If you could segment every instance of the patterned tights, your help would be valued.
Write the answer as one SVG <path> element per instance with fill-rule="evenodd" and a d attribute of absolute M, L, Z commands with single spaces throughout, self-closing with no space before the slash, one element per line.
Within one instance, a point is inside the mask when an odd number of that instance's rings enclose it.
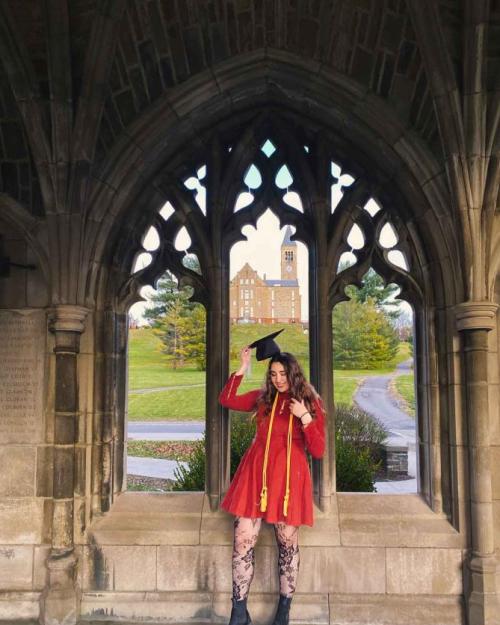
<path fill-rule="evenodd" d="M 255 547 L 260 530 L 262 520 L 242 517 L 236 517 L 234 523 L 234 536 L 232 565 L 233 587 L 233 599 L 238 600 L 247 598 L 254 573 L 255 555 Z M 278 565 L 280 594 L 290 598 L 293 594 L 296 587 L 300 559 L 298 541 L 298 527 L 280 523 L 276 523 L 274 528 L 278 549 Z"/>

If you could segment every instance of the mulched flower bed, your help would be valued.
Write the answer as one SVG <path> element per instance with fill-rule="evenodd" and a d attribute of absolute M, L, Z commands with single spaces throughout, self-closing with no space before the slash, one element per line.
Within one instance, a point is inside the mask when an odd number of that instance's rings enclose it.
<path fill-rule="evenodd" d="M 171 491 L 172 487 L 175 482 L 173 480 L 167 479 L 155 478 L 143 476 L 129 475 L 127 478 L 127 490 L 132 491 L 140 491 L 163 492 Z"/>
<path fill-rule="evenodd" d="M 129 440 L 127 444 L 128 450 L 128 455 L 139 457 L 148 457 L 172 460 L 184 461 L 188 461 L 197 443 L 196 441 L 159 441 L 137 440 Z"/>

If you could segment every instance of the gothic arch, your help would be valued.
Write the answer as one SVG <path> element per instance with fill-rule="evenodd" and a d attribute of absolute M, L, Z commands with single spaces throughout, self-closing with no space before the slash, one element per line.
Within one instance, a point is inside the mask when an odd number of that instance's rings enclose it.
<path fill-rule="evenodd" d="M 416 180 L 400 161 L 395 175 L 393 150 L 390 172 L 369 156 L 374 144 L 364 150 L 350 144 L 337 128 L 323 127 L 319 119 L 299 117 L 295 108 L 273 107 L 273 94 L 266 94 L 266 106 L 251 107 L 213 126 L 210 118 L 194 143 L 190 144 L 191 129 L 187 129 L 182 148 L 176 149 L 179 137 L 175 137 L 170 158 L 145 165 L 149 172 L 141 172 L 136 181 L 128 181 L 128 199 L 108 222 L 115 235 L 104 244 L 107 228 L 101 228 L 95 250 L 101 245 L 107 254 L 100 259 L 102 270 L 95 273 L 98 290 L 93 293 L 99 308 L 113 310 L 120 316 L 118 343 L 126 342 L 125 314 L 143 284 L 154 284 L 167 267 L 183 282 L 194 287 L 194 297 L 208 308 L 207 352 L 218 354 L 207 375 L 207 451 L 208 455 L 207 494 L 214 510 L 228 481 L 228 421 L 223 417 L 215 391 L 227 375 L 229 254 L 230 245 L 242 238 L 241 225 L 254 222 L 270 203 L 282 221 L 296 226 L 296 238 L 309 246 L 313 280 L 311 284 L 311 376 L 332 409 L 332 354 L 325 346 L 331 343 L 331 311 L 335 302 L 341 300 L 344 280 L 357 282 L 371 263 L 388 281 L 396 277 L 408 299 L 417 309 L 418 364 L 421 381 L 419 396 L 422 419 L 420 424 L 421 490 L 434 510 L 445 510 L 453 516 L 450 502 L 457 498 L 449 489 L 450 458 L 446 443 L 447 426 L 441 425 L 451 417 L 439 390 L 447 374 L 434 368 L 428 354 L 445 354 L 449 347 L 440 339 L 434 326 L 445 322 L 447 308 L 459 301 L 462 285 L 455 277 L 458 235 L 445 237 L 442 231 L 443 215 L 434 214 L 424 195 L 430 190 L 440 194 L 439 182 L 427 171 L 431 181 Z M 370 197 L 376 197 L 387 217 L 399 225 L 413 270 L 406 274 L 389 265 L 373 245 L 373 236 L 381 224 L 372 224 L 362 207 Z M 336 267 L 350 227 L 358 220 L 372 240 L 359 261 L 345 276 L 337 276 Z M 355 179 L 333 214 L 329 207 L 327 177 L 333 156 Z M 285 161 L 293 174 L 293 188 L 302 197 L 303 213 L 290 207 L 280 197 L 272 183 L 278 166 Z M 141 237 L 152 224 L 160 233 L 161 244 L 149 266 L 131 276 L 132 261 L 141 247 Z M 249 207 L 232 212 L 245 172 L 253 162 L 262 168 L 262 183 Z M 330 453 L 316 472 L 320 506 L 328 507 L 335 480 L 333 438 L 330 434 Z M 204 215 L 182 182 L 203 164 L 207 164 L 208 206 Z M 177 232 L 185 225 L 193 241 L 191 251 L 199 256 L 202 277 L 182 265 L 182 255 L 172 245 Z M 112 410 L 114 423 L 123 422 L 124 403 L 119 402 L 116 393 Z M 267 137 L 279 148 L 270 160 L 259 150 Z M 165 223 L 157 213 L 168 200 L 177 209 Z M 125 380 L 126 360 L 118 358 L 119 378 Z M 102 478 L 110 484 L 114 477 L 110 472 Z M 117 456 L 116 462 L 123 467 L 123 457 Z M 124 199 L 124 190 L 113 196 Z"/>
<path fill-rule="evenodd" d="M 200 162 L 210 148 L 211 128 L 219 127 L 222 137 L 227 128 L 241 126 L 249 118 L 277 105 L 290 116 L 307 120 L 306 125 L 313 129 L 330 128 L 332 142 L 345 165 L 370 171 L 375 195 L 394 197 L 394 187 L 398 190 L 402 203 L 423 231 L 430 258 L 449 258 L 451 267 L 445 282 L 453 285 L 454 299 L 459 299 L 463 286 L 454 270 L 460 259 L 460 236 L 454 226 L 443 169 L 419 137 L 400 122 L 390 107 L 376 96 L 363 93 L 355 82 L 327 68 L 312 74 L 313 67 L 304 62 L 292 66 L 293 55 L 269 51 L 266 56 L 267 64 L 263 67 L 261 55 L 244 55 L 222 64 L 220 69 L 192 79 L 154 104 L 121 136 L 108 160 L 93 172 L 94 180 L 87 219 L 85 254 L 88 261 L 99 263 L 104 250 L 111 244 L 115 224 L 129 220 L 134 206 L 150 182 L 167 162 L 178 166 L 190 160 L 195 152 L 200 155 Z M 452 243 L 444 236 L 441 223 L 446 219 L 449 225 L 446 232 L 456 234 Z M 86 296 L 89 302 L 93 301 L 95 294 L 91 284 Z M 309 94 L 314 86 L 314 100 Z M 443 241 L 450 247 L 443 250 Z"/>

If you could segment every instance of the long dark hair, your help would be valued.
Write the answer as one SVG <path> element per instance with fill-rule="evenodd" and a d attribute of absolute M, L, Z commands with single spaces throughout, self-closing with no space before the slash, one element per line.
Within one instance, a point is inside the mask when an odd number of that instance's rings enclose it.
<path fill-rule="evenodd" d="M 277 362 L 283 365 L 285 370 L 289 387 L 289 392 L 291 396 L 299 401 L 303 401 L 310 412 L 312 417 L 315 417 L 314 402 L 318 397 L 318 395 L 314 388 L 306 379 L 302 369 L 298 361 L 291 353 L 285 352 L 280 352 L 272 357 L 269 362 L 263 388 L 258 403 L 265 406 L 265 415 L 270 413 L 277 390 L 272 381 L 271 374 L 271 368 L 272 364 Z"/>

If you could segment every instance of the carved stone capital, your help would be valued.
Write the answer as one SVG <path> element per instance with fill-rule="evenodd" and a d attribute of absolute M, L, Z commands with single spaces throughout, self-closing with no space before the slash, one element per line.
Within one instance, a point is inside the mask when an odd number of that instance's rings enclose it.
<path fill-rule="evenodd" d="M 84 321 L 89 311 L 87 308 L 76 305 L 69 305 L 63 304 L 55 307 L 51 312 L 49 317 L 50 321 L 50 330 L 55 333 L 60 332 L 75 332 L 79 334 L 83 333 L 84 329 Z"/>
<path fill-rule="evenodd" d="M 476 302 L 468 301 L 460 304 L 455 307 L 457 326 L 458 331 L 479 330 L 491 331 L 496 325 L 496 318 L 498 307 L 496 303 L 485 301 Z"/>

